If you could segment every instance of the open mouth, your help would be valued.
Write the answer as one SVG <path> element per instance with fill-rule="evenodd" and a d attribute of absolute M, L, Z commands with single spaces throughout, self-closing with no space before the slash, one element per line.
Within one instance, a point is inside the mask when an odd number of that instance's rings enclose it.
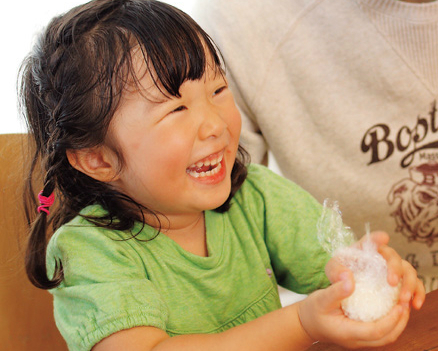
<path fill-rule="evenodd" d="M 211 155 L 204 159 L 193 164 L 186 169 L 187 173 L 191 176 L 195 178 L 199 178 L 208 177 L 215 175 L 220 171 L 222 167 L 223 153 Z"/>

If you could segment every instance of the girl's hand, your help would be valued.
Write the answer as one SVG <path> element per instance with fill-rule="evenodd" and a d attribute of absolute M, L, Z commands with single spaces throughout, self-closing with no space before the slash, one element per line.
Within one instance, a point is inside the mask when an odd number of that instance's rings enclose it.
<path fill-rule="evenodd" d="M 300 318 L 304 328 L 312 339 L 331 342 L 350 348 L 381 346 L 395 341 L 404 329 L 409 319 L 410 301 L 416 310 L 422 307 L 425 296 L 425 292 L 423 284 L 417 277 L 415 269 L 407 262 L 401 259 L 397 253 L 386 245 L 389 240 L 389 236 L 382 232 L 371 233 L 371 238 L 377 244 L 378 250 L 387 261 L 388 269 L 388 283 L 395 287 L 401 279 L 402 283 L 399 302 L 385 317 L 373 322 L 361 322 L 348 319 L 344 314 L 341 308 L 341 301 L 352 294 L 354 290 L 354 281 L 353 274 L 346 267 L 342 266 L 336 258 L 331 259 L 326 267 L 326 273 L 332 284 L 329 288 L 315 292 L 299 304 L 299 312 Z M 354 245 L 361 245 L 364 239 Z"/>
<path fill-rule="evenodd" d="M 417 276 L 416 270 L 406 261 L 401 259 L 401 258 L 395 250 L 387 245 L 389 241 L 389 235 L 384 232 L 375 232 L 371 234 L 371 238 L 377 245 L 379 253 L 384 257 L 387 262 L 388 270 L 388 283 L 392 286 L 396 286 L 401 281 L 402 284 L 400 293 L 399 304 L 405 307 L 410 307 L 411 304 L 416 310 L 420 309 L 424 302 L 425 298 L 425 289 L 423 283 Z M 359 245 L 364 240 L 363 238 L 359 241 Z"/>
<path fill-rule="evenodd" d="M 404 329 L 408 321 L 409 315 L 409 310 L 399 305 L 394 306 L 388 315 L 374 322 L 361 322 L 349 319 L 344 314 L 341 308 L 341 301 L 345 298 L 351 295 L 354 290 L 354 282 L 351 272 L 345 272 L 341 274 L 341 280 L 335 283 L 326 289 L 317 291 L 311 294 L 304 300 L 299 303 L 299 314 L 302 325 L 304 329 L 312 339 L 334 343 L 349 348 L 370 347 L 381 346 L 395 341 Z"/>
<path fill-rule="evenodd" d="M 373 232 L 371 235 L 371 239 L 377 246 L 378 251 L 384 258 L 387 262 L 388 270 L 388 283 L 392 286 L 397 286 L 401 280 L 401 288 L 399 302 L 402 305 L 406 307 L 410 307 L 411 301 L 413 307 L 417 310 L 421 308 L 425 298 L 425 289 L 423 283 L 417 276 L 416 270 L 407 261 L 403 260 L 395 250 L 387 245 L 389 241 L 389 235 L 384 232 Z M 330 281 L 333 283 L 340 280 L 340 275 L 348 269 L 339 264 L 336 260 L 331 260 L 326 267 L 326 273 Z M 355 244 L 355 246 L 361 246 L 366 237 L 365 236 Z"/>

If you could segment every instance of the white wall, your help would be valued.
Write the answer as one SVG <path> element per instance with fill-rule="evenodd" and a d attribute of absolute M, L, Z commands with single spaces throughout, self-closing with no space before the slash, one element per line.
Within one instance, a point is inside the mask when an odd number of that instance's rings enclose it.
<path fill-rule="evenodd" d="M 54 16 L 64 12 L 77 5 L 86 2 L 86 0 L 14 0 L 2 2 L 2 17 L 0 21 L 0 42 L 2 48 L 0 56 L 0 104 L 1 108 L 0 117 L 0 133 L 4 133 L 25 132 L 25 127 L 19 118 L 17 109 L 16 88 L 17 75 L 19 67 L 26 54 L 30 51 L 35 34 Z M 193 5 L 193 0 L 164 0 L 174 5 L 189 13 Z"/>

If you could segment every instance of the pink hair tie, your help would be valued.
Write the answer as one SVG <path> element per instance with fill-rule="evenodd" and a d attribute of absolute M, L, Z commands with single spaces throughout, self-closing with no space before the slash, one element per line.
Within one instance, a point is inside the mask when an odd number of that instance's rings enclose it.
<path fill-rule="evenodd" d="M 55 198 L 54 193 L 47 197 L 43 196 L 42 193 L 44 191 L 40 191 L 40 192 L 38 195 L 38 199 L 40 203 L 40 205 L 37 210 L 40 214 L 42 210 L 43 211 L 48 215 L 50 215 L 48 208 L 53 205 Z"/>

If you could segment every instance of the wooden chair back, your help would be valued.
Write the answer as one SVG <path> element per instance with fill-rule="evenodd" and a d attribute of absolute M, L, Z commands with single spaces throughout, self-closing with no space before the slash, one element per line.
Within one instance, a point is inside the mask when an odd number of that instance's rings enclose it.
<path fill-rule="evenodd" d="M 27 279 L 24 267 L 24 256 L 27 228 L 22 207 L 22 192 L 25 176 L 25 160 L 24 155 L 27 150 L 27 134 L 1 134 L 0 139 L 0 349 L 7 351 L 65 351 L 67 347 L 55 325 L 53 314 L 53 303 L 51 293 L 35 288 Z"/>

